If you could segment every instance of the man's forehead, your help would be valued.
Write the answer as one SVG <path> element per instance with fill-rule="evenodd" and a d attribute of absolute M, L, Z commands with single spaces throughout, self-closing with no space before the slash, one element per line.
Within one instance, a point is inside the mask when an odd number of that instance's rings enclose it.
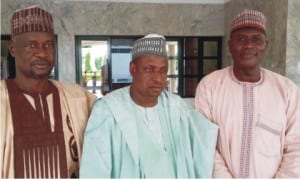
<path fill-rule="evenodd" d="M 239 29 L 233 32 L 232 31 L 232 35 L 254 35 L 265 36 L 265 34 L 259 30 L 254 28 L 241 28 L 243 29 Z"/>

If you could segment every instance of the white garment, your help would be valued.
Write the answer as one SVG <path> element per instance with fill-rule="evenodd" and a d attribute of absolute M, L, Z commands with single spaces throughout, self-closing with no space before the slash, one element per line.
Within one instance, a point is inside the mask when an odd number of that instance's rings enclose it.
<path fill-rule="evenodd" d="M 152 133 L 158 144 L 163 148 L 164 146 L 162 132 L 159 115 L 158 105 L 156 105 L 152 107 L 143 107 L 136 104 L 135 103 L 136 109 L 140 110 L 140 112 L 144 114 L 145 118 L 143 118 L 143 121 Z"/>

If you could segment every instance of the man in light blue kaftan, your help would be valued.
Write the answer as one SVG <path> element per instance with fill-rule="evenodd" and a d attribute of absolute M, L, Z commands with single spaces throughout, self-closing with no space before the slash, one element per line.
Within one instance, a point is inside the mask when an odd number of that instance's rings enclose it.
<path fill-rule="evenodd" d="M 80 171 L 80 177 L 103 177 L 118 178 L 122 177 L 131 178 L 149 178 L 158 177 L 162 178 L 201 177 L 211 177 L 212 174 L 218 128 L 189 106 L 179 97 L 164 90 L 165 89 L 168 67 L 166 52 L 165 40 L 163 36 L 151 34 L 136 41 L 133 47 L 133 59 L 130 64 L 130 72 L 133 78 L 133 82 L 131 86 L 120 89 L 110 93 L 95 103 L 87 126 L 85 134 L 83 152 Z"/>

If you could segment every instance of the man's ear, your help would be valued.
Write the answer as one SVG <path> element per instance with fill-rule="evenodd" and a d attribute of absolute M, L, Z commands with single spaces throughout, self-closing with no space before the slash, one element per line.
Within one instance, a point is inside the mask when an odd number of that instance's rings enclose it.
<path fill-rule="evenodd" d="M 230 38 L 227 42 L 229 51 L 231 54 L 231 48 L 232 44 L 231 46 L 232 42 L 231 37 Z"/>
<path fill-rule="evenodd" d="M 134 62 L 132 60 L 130 63 L 129 70 L 132 77 L 133 75 L 136 71 L 136 66 Z"/>
<path fill-rule="evenodd" d="M 266 50 L 269 44 L 269 40 L 267 38 L 266 41 L 265 48 Z"/>
<path fill-rule="evenodd" d="M 8 45 L 8 49 L 10 53 L 12 56 L 13 57 L 15 58 L 15 42 L 14 44 L 13 40 L 10 40 Z"/>

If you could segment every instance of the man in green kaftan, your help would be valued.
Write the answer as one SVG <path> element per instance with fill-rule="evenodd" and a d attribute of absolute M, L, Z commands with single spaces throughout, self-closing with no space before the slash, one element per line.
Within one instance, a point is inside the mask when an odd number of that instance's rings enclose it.
<path fill-rule="evenodd" d="M 80 177 L 108 177 L 112 178 L 129 177 L 141 178 L 166 177 L 170 178 L 193 177 L 211 177 L 212 173 L 218 127 L 211 123 L 189 106 L 179 97 L 166 91 L 166 84 L 168 65 L 166 47 L 166 42 L 163 36 L 155 34 L 149 34 L 143 38 L 139 39 L 134 43 L 132 51 L 132 60 L 130 64 L 130 72 L 133 78 L 132 85 L 115 91 L 110 93 L 95 103 L 85 131 L 83 153 L 81 162 Z"/>

